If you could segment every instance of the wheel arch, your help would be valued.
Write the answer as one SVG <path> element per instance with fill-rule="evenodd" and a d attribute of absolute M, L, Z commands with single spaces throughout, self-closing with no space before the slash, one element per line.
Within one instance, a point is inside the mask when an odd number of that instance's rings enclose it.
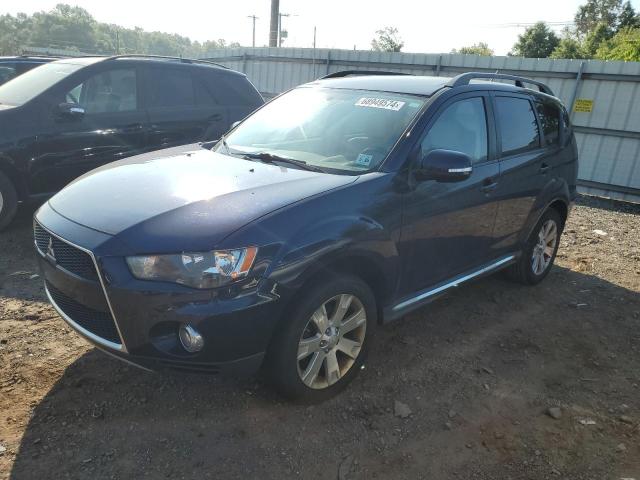
<path fill-rule="evenodd" d="M 18 196 L 18 200 L 22 201 L 26 200 L 28 193 L 26 186 L 23 180 L 22 176 L 15 167 L 13 163 L 9 157 L 0 153 L 0 172 L 7 176 L 13 185 L 16 190 Z"/>

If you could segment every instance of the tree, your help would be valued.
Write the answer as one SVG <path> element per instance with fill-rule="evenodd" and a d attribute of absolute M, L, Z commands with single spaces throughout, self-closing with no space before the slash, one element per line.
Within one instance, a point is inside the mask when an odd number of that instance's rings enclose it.
<path fill-rule="evenodd" d="M 15 16 L 7 14 L 0 16 L 0 55 L 13 55 L 21 53 L 28 46 L 55 48 L 94 54 L 132 53 L 153 54 L 176 56 L 200 57 L 210 50 L 227 45 L 223 39 L 209 41 L 202 44 L 179 35 L 160 32 L 146 32 L 139 28 L 130 29 L 111 24 L 97 22 L 85 9 L 64 4 L 59 4 L 47 12 L 37 12 L 30 16 L 20 12 Z"/>
<path fill-rule="evenodd" d="M 593 58 L 603 43 L 612 38 L 614 34 L 608 25 L 604 23 L 598 23 L 592 31 L 588 33 L 584 41 L 582 48 L 587 58 Z"/>
<path fill-rule="evenodd" d="M 619 32 L 610 40 L 604 42 L 597 51 L 595 57 L 602 60 L 608 60 L 631 61 L 640 62 L 640 28 L 627 28 Z"/>
<path fill-rule="evenodd" d="M 513 55 L 532 58 L 545 58 L 550 56 L 560 43 L 559 37 L 543 22 L 539 22 L 531 27 L 527 28 L 523 34 L 518 36 L 518 41 L 514 46 L 512 52 Z"/>
<path fill-rule="evenodd" d="M 559 59 L 581 59 L 588 58 L 584 51 L 581 42 L 577 38 L 566 36 L 561 39 L 559 44 L 550 56 L 550 58 Z"/>
<path fill-rule="evenodd" d="M 638 15 L 629 1 L 626 1 L 622 7 L 621 13 L 618 17 L 617 32 L 630 28 L 640 28 L 640 15 Z"/>
<path fill-rule="evenodd" d="M 391 52 L 400 52 L 404 45 L 404 43 L 399 35 L 398 29 L 394 27 L 387 27 L 376 31 L 377 37 L 372 40 L 371 45 L 372 49 L 376 51 Z"/>
<path fill-rule="evenodd" d="M 579 7 L 574 20 L 578 34 L 582 35 L 586 35 L 593 31 L 600 23 L 606 25 L 611 32 L 615 31 L 618 24 L 618 20 L 622 10 L 622 0 L 587 0 L 586 4 Z"/>
<path fill-rule="evenodd" d="M 491 56 L 494 54 L 494 50 L 490 48 L 487 43 L 483 42 L 478 43 L 468 47 L 463 47 L 458 50 L 454 49 L 450 52 L 453 54 L 466 54 L 470 55 Z"/>

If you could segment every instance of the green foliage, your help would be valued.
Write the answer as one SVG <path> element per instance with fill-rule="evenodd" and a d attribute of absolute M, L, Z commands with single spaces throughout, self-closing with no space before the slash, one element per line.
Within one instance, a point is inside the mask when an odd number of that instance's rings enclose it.
<path fill-rule="evenodd" d="M 494 50 L 490 48 L 487 43 L 483 42 L 478 43 L 468 47 L 463 47 L 458 50 L 454 49 L 450 52 L 453 54 L 464 54 L 486 56 L 491 56 L 494 54 Z"/>
<path fill-rule="evenodd" d="M 580 7 L 576 16 L 576 27 L 574 31 L 565 30 L 562 40 L 550 57 L 555 58 L 596 58 L 610 60 L 626 60 L 637 59 L 637 53 L 638 43 L 636 30 L 640 29 L 640 18 L 628 0 L 623 5 L 621 0 L 588 0 L 586 4 Z"/>
<path fill-rule="evenodd" d="M 584 51 L 582 43 L 577 38 L 569 36 L 564 36 L 561 40 L 559 44 L 550 56 L 550 58 L 559 59 L 584 59 L 589 56 Z"/>
<path fill-rule="evenodd" d="M 613 38 L 602 43 L 595 55 L 596 59 L 607 60 L 631 61 L 640 62 L 640 28 L 626 28 L 618 32 Z"/>
<path fill-rule="evenodd" d="M 604 23 L 597 24 L 594 29 L 588 33 L 583 43 L 583 50 L 588 58 L 593 58 L 602 44 L 613 37 L 614 33 L 608 25 Z"/>
<path fill-rule="evenodd" d="M 207 51 L 227 45 L 224 40 L 213 40 L 202 43 L 191 41 L 188 37 L 160 32 L 147 32 L 139 28 L 129 29 L 115 25 L 97 22 L 85 9 L 64 4 L 59 4 L 49 12 L 37 12 L 30 16 L 20 13 L 15 16 L 7 15 L 0 16 L 0 55 L 20 54 L 26 46 L 35 46 L 70 50 L 93 54 L 135 53 L 174 56 L 197 57 L 205 56 Z"/>
<path fill-rule="evenodd" d="M 512 52 L 513 55 L 531 58 L 544 58 L 549 57 L 552 53 L 560 44 L 560 38 L 543 22 L 539 22 L 531 27 L 527 28 L 523 34 L 518 36 L 518 41 L 514 46 Z"/>
<path fill-rule="evenodd" d="M 593 31 L 600 24 L 604 24 L 613 33 L 618 25 L 618 18 L 622 10 L 622 0 L 588 0 L 585 4 L 579 7 L 574 20 L 578 34 L 582 35 L 586 35 Z"/>
<path fill-rule="evenodd" d="M 392 52 L 400 52 L 404 45 L 404 43 L 399 35 L 398 29 L 394 27 L 387 27 L 376 31 L 376 38 L 372 39 L 371 46 L 374 51 Z"/>

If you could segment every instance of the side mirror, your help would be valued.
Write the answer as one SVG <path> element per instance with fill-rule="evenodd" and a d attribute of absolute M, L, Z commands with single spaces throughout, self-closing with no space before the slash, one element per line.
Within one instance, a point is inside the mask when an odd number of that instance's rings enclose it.
<path fill-rule="evenodd" d="M 85 113 L 85 109 L 81 106 L 75 103 L 67 103 L 65 102 L 58 105 L 58 112 L 61 116 L 79 118 L 77 117 L 82 117 Z"/>
<path fill-rule="evenodd" d="M 469 156 L 461 152 L 441 149 L 437 149 L 429 152 L 420 159 L 418 168 L 416 172 L 416 178 L 419 180 L 433 180 L 446 183 L 459 182 L 465 180 L 471 176 L 472 170 L 472 161 Z"/>

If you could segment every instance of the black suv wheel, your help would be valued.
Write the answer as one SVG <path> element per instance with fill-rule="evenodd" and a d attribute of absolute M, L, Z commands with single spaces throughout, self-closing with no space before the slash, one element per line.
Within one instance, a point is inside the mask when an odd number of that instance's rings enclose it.
<path fill-rule="evenodd" d="M 306 294 L 296 303 L 289 321 L 282 329 L 276 331 L 267 362 L 268 375 L 280 392 L 287 397 L 307 402 L 318 402 L 333 396 L 344 388 L 355 377 L 362 366 L 377 323 L 375 299 L 369 287 L 355 276 L 340 276 L 315 283 Z"/>
<path fill-rule="evenodd" d="M 555 259 L 564 223 L 559 213 L 554 209 L 549 209 L 544 213 L 529 237 L 518 262 L 508 269 L 507 272 L 512 279 L 527 285 L 534 285 L 542 281 L 550 271 Z"/>

